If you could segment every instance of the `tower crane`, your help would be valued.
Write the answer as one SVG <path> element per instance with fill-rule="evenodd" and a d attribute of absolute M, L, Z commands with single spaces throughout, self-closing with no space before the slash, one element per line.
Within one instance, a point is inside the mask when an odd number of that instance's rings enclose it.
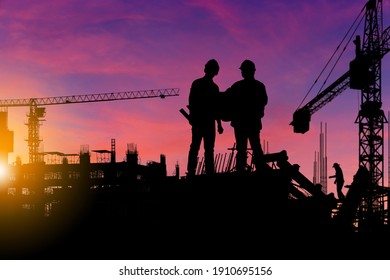
<path fill-rule="evenodd" d="M 148 98 L 154 98 L 158 97 L 162 98 L 174 96 L 178 96 L 179 88 L 168 88 L 164 89 L 157 89 L 134 91 L 103 93 L 80 95 L 75 95 L 51 97 L 32 98 L 20 99 L 0 99 L 0 108 L 17 107 L 29 106 L 28 120 L 27 124 L 28 128 L 28 139 L 27 139 L 29 150 L 29 163 L 35 163 L 40 161 L 38 150 L 40 142 L 42 141 L 39 136 L 39 131 L 40 123 L 46 115 L 46 108 L 41 106 L 68 104 L 83 103 L 100 102 L 122 100 Z M 14 134 L 6 133 L 9 137 L 13 137 Z M 7 143 L 13 140 L 8 139 Z"/>
<path fill-rule="evenodd" d="M 359 129 L 359 166 L 363 166 L 369 171 L 374 188 L 369 190 L 367 195 L 362 199 L 359 211 L 362 215 L 358 218 L 358 227 L 363 230 L 369 228 L 373 223 L 372 219 L 379 220 L 383 224 L 386 220 L 384 209 L 385 198 L 378 190 L 383 188 L 383 171 L 384 167 L 383 156 L 384 151 L 383 142 L 384 135 L 383 130 L 384 124 L 387 120 L 382 109 L 382 81 L 381 60 L 390 50 L 390 26 L 383 31 L 382 4 L 382 0 L 369 0 L 365 5 L 361 12 L 365 16 L 363 42 L 361 46 L 360 36 L 356 36 L 354 42 L 356 46 L 356 58 L 350 62 L 349 70 L 342 75 L 334 82 L 305 105 L 295 111 L 293 115 L 293 121 L 289 124 L 293 126 L 295 133 L 305 133 L 309 130 L 309 126 L 311 115 L 330 102 L 347 88 L 360 90 L 360 109 L 357 117 L 355 121 L 358 125 Z"/>

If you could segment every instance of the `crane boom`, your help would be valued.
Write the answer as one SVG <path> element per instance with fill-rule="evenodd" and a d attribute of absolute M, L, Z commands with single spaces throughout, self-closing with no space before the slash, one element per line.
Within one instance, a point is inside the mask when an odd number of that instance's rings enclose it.
<path fill-rule="evenodd" d="M 34 105 L 50 105 L 69 104 L 91 102 L 97 102 L 110 101 L 131 99 L 148 98 L 153 98 L 158 97 L 163 98 L 171 96 L 178 96 L 179 88 L 167 88 L 165 89 L 157 89 L 134 91 L 119 92 L 103 93 L 80 95 L 75 95 L 52 97 L 33 98 L 19 99 L 0 99 L 0 107 L 18 107 Z"/>
<path fill-rule="evenodd" d="M 294 112 L 293 117 L 293 121 L 289 124 L 294 127 L 294 133 L 305 133 L 309 130 L 309 126 L 311 115 L 317 111 L 331 101 L 337 96 L 345 90 L 349 86 L 349 82 L 350 74 L 348 70 L 347 72 L 342 75 L 342 76 L 320 93 L 314 98 L 305 105 L 299 109 Z"/>
<path fill-rule="evenodd" d="M 293 126 L 295 133 L 306 133 L 309 129 L 309 125 L 311 117 L 313 114 L 331 101 L 345 90 L 350 86 L 350 72 L 349 70 L 329 86 L 317 95 L 311 100 L 303 106 L 295 111 L 293 115 L 293 121 L 289 124 Z M 390 50 L 390 25 L 382 34 L 382 44 L 380 48 L 376 53 L 379 55 L 379 59 L 382 59 Z M 362 55 L 365 56 L 364 52 Z"/>

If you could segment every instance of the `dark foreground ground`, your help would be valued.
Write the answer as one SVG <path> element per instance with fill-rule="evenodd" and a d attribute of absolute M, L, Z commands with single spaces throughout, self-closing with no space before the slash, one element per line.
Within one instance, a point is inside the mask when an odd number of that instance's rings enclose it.
<path fill-rule="evenodd" d="M 59 197 L 48 217 L 44 216 L 44 204 L 35 203 L 33 209 L 27 210 L 20 207 L 22 201 L 2 200 L 0 216 L 0 259 L 58 259 L 62 260 L 97 259 L 105 260 L 132 259 L 386 259 L 389 246 L 387 241 L 389 235 L 386 230 L 379 232 L 365 235 L 340 231 L 333 227 L 324 207 L 313 200 L 301 201 L 288 199 L 287 187 L 289 182 L 277 174 L 270 174 L 266 176 L 223 176 L 211 178 L 200 177 L 178 182 L 169 180 L 153 186 L 146 192 L 126 189 L 113 189 L 101 190 L 90 193 L 70 193 Z"/>

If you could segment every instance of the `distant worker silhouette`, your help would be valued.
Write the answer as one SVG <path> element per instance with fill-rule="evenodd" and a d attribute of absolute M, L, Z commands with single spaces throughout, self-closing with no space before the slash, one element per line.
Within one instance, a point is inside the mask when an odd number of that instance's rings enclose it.
<path fill-rule="evenodd" d="M 187 173 L 190 176 L 195 175 L 198 159 L 198 155 L 202 140 L 203 138 L 205 166 L 205 173 L 209 175 L 214 174 L 214 150 L 216 134 L 216 121 L 218 126 L 218 133 L 223 134 L 223 128 L 220 119 L 216 119 L 215 109 L 220 87 L 212 80 L 219 73 L 219 67 L 218 63 L 215 59 L 211 59 L 205 64 L 204 71 L 205 75 L 201 78 L 194 80 L 191 86 L 189 96 L 189 120 L 192 127 L 192 137 L 188 156 Z"/>
<path fill-rule="evenodd" d="M 342 191 L 342 188 L 344 184 L 344 179 L 343 172 L 339 164 L 334 162 L 333 167 L 335 170 L 335 175 L 329 176 L 329 178 L 335 178 L 335 180 L 334 182 L 336 185 L 338 197 L 339 200 L 343 200 L 345 197 L 345 196 Z"/>
<path fill-rule="evenodd" d="M 231 125 L 234 129 L 237 153 L 236 156 L 236 171 L 240 173 L 244 172 L 246 170 L 247 162 L 247 153 L 248 139 L 252 148 L 253 156 L 253 163 L 255 164 L 256 170 L 260 170 L 263 163 L 263 152 L 260 141 L 260 132 L 262 128 L 262 120 L 265 108 L 268 102 L 268 97 L 265 85 L 261 82 L 255 79 L 255 64 L 249 60 L 244 60 L 239 68 L 243 79 L 236 82 L 225 92 L 230 100 L 231 111 Z"/>

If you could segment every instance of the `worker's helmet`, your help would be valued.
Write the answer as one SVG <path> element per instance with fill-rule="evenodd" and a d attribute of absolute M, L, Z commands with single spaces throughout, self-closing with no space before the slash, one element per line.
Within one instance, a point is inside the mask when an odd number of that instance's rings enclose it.
<path fill-rule="evenodd" d="M 334 163 L 333 166 L 334 167 L 339 166 L 339 164 L 338 163 Z"/>
<path fill-rule="evenodd" d="M 256 70 L 254 62 L 253 62 L 250 60 L 244 60 L 239 68 L 239 69 L 244 70 L 254 71 Z"/>
<path fill-rule="evenodd" d="M 214 59 L 212 59 L 208 61 L 205 65 L 205 69 L 206 71 L 209 70 L 219 70 L 219 66 L 218 62 Z"/>

